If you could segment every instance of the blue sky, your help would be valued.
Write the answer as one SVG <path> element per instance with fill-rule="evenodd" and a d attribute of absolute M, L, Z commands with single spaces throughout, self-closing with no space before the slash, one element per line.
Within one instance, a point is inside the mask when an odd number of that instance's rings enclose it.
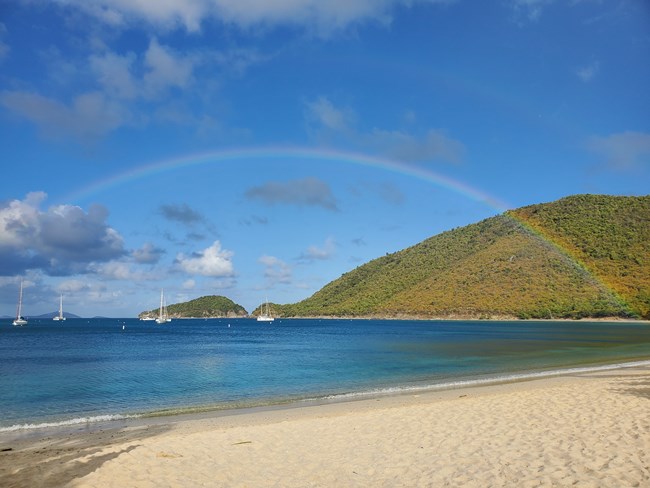
<path fill-rule="evenodd" d="M 5 0 L 0 7 L 0 149 L 3 183 L 0 193 L 0 315 L 14 315 L 20 280 L 25 282 L 24 315 L 55 311 L 62 292 L 66 310 L 84 316 L 131 316 L 156 306 L 163 286 L 169 304 L 209 294 L 225 295 L 251 311 L 264 299 L 285 304 L 304 299 L 338 276 L 376 257 L 408 247 L 432 235 L 490 217 L 510 208 L 550 201 L 576 193 L 644 195 L 650 186 L 650 4 L 642 0 L 496 0 L 491 2 L 418 0 L 277 0 L 139 0 Z"/>

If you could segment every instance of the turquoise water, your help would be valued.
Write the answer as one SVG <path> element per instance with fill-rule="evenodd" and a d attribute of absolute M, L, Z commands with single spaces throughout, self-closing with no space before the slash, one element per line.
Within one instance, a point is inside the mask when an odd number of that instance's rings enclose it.
<path fill-rule="evenodd" d="M 62 323 L 32 319 L 26 327 L 12 327 L 10 319 L 0 322 L 0 432 L 49 425 L 60 425 L 130 416 L 166 414 L 213 408 L 238 408 L 312 399 L 337 398 L 432 388 L 536 375 L 572 368 L 586 368 L 650 360 L 650 328 L 649 324 L 565 322 L 473 322 L 349 320 L 278 320 L 269 324 L 247 319 L 177 320 L 165 325 L 131 319 L 69 319 Z"/>

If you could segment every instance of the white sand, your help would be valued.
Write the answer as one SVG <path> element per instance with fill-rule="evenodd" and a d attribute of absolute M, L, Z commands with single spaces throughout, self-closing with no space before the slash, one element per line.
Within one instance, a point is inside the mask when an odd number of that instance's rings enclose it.
<path fill-rule="evenodd" d="M 443 392 L 224 416 L 216 413 L 210 418 L 178 421 L 171 417 L 166 425 L 129 427 L 118 432 L 106 432 L 24 442 L 11 451 L 0 453 L 0 485 L 5 486 L 141 487 L 288 487 L 505 486 L 509 487 L 548 486 L 611 487 L 650 486 L 650 369 L 622 369 L 618 370 Z"/>

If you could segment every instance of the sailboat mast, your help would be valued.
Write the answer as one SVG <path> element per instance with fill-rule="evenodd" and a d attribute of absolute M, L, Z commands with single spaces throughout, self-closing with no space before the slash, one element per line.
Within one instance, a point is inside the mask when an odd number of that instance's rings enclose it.
<path fill-rule="evenodd" d="M 16 319 L 19 320 L 21 319 L 22 311 L 22 304 L 23 286 L 23 282 L 21 281 L 20 285 L 19 298 L 17 310 L 17 315 Z"/>
<path fill-rule="evenodd" d="M 161 322 L 163 319 L 163 301 L 164 293 L 162 288 L 161 290 L 160 304 L 159 311 L 159 318 Z"/>

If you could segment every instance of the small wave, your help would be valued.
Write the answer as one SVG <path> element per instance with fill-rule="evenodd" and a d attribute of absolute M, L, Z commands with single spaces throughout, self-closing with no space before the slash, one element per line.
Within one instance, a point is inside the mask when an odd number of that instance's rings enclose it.
<path fill-rule="evenodd" d="M 115 414 L 83 417 L 50 422 L 17 424 L 0 428 L 0 433 L 6 433 L 24 431 L 34 431 L 38 429 L 60 428 L 78 425 L 140 418 L 165 417 L 225 410 L 240 410 L 287 405 L 298 405 L 316 402 L 340 402 L 385 396 L 434 391 L 449 390 L 477 386 L 483 386 L 536 379 L 545 377 L 562 376 L 637 367 L 650 367 L 650 359 L 630 362 L 595 366 L 588 366 L 549 370 L 497 375 L 491 377 L 462 379 L 417 385 L 400 385 L 389 387 L 319 396 L 277 398 L 194 406 L 185 406 L 154 411 L 144 412 L 134 415 L 125 415 Z"/>
<path fill-rule="evenodd" d="M 352 392 L 330 395 L 323 398 L 324 400 L 339 401 L 397 394 L 444 390 L 513 382 L 547 377 L 612 370 L 626 368 L 650 366 L 650 360 L 639 361 L 596 366 L 578 367 L 545 371 L 518 373 L 496 376 L 488 378 L 458 380 L 432 384 L 413 386 L 397 386 L 356 392 Z"/>
<path fill-rule="evenodd" d="M 4 427 L 0 427 L 0 433 L 5 432 L 14 432 L 24 430 L 31 430 L 51 428 L 63 427 L 89 423 L 107 422 L 132 418 L 136 418 L 139 416 L 133 415 L 99 415 L 101 416 L 84 417 L 53 422 L 35 423 L 20 424 Z"/>

